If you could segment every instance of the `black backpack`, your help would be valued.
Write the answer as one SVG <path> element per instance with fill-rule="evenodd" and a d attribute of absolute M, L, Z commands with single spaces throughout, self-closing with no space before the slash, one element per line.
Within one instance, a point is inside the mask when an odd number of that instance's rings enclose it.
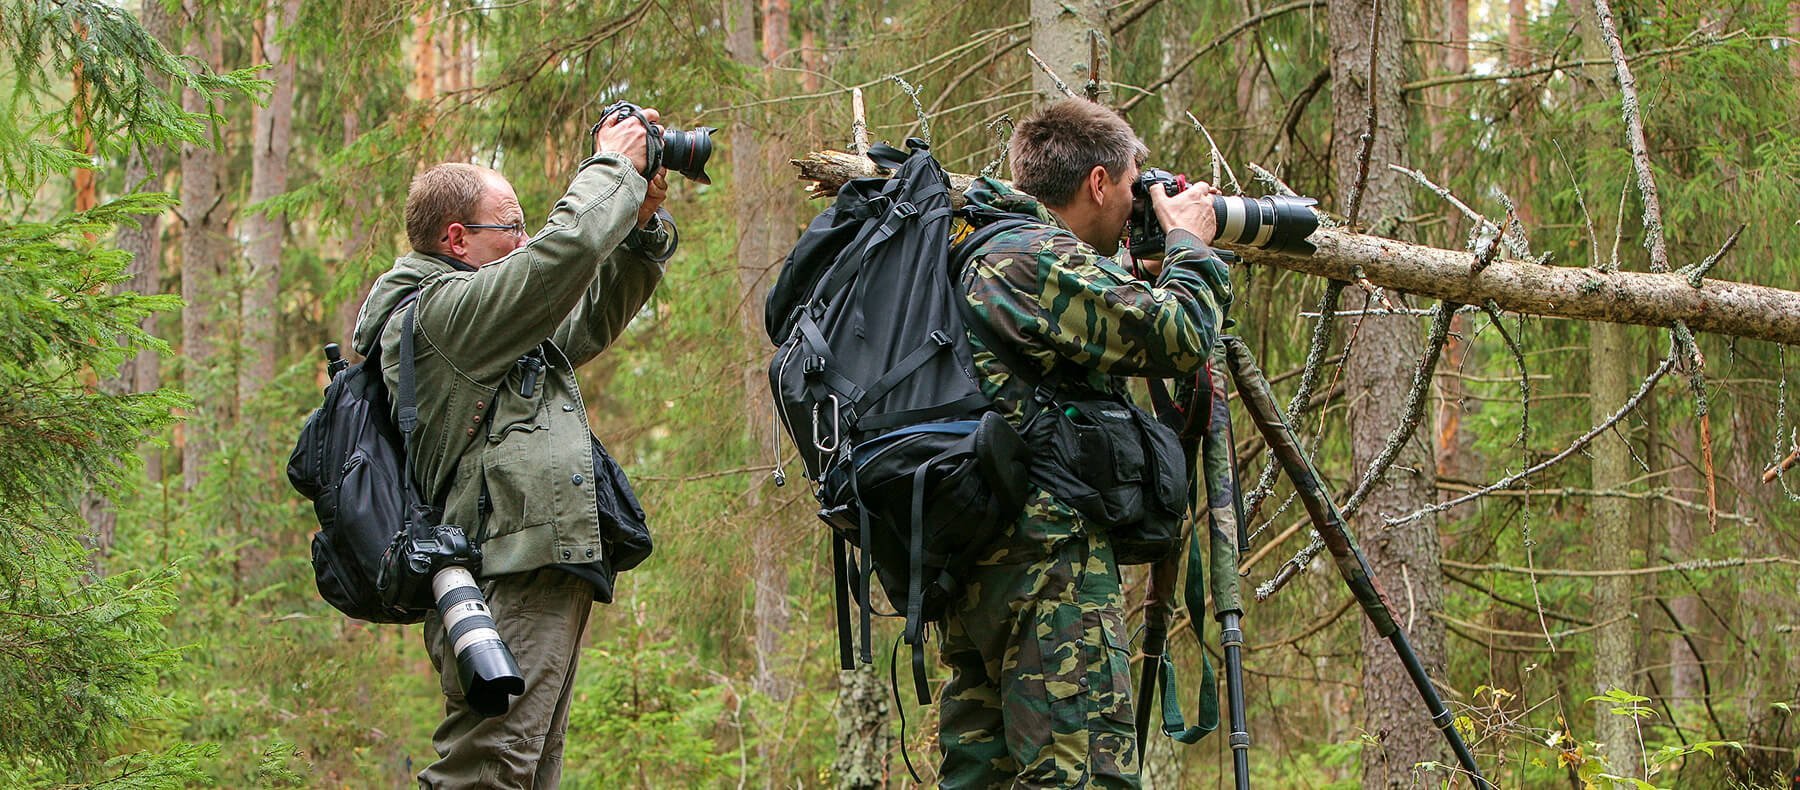
<path fill-rule="evenodd" d="M 312 501 L 320 530 L 312 537 L 312 560 L 319 594 L 331 605 L 352 618 L 378 623 L 412 624 L 424 620 L 429 603 L 398 607 L 384 604 L 376 583 L 384 553 L 408 521 L 428 517 L 433 508 L 419 498 L 407 472 L 406 435 L 412 426 L 395 426 L 389 391 L 382 378 L 379 341 L 361 363 L 349 366 L 338 356 L 336 344 L 325 346 L 331 382 L 326 386 L 323 405 L 306 419 L 286 469 L 294 489 Z M 413 394 L 412 328 L 415 310 L 407 307 L 417 299 L 417 291 L 405 295 L 395 309 L 408 309 L 400 350 L 401 418 L 417 417 Z"/>
<path fill-rule="evenodd" d="M 853 669 L 848 600 L 854 597 L 862 609 L 861 662 L 870 663 L 871 578 L 876 578 L 905 619 L 903 639 L 910 646 L 918 699 L 928 701 L 923 650 L 926 623 L 938 621 L 961 592 L 960 582 L 986 546 L 1020 514 L 1028 488 L 1028 455 L 1022 438 L 979 389 L 962 312 L 968 306 L 950 269 L 951 206 L 948 179 L 923 142 L 908 139 L 910 154 L 882 144 L 868 155 L 895 175 L 852 180 L 842 187 L 834 204 L 813 221 L 794 247 L 767 297 L 765 319 L 769 338 L 780 347 L 768 369 L 777 413 L 787 435 L 795 442 L 821 506 L 819 515 L 831 528 L 841 666 Z"/>

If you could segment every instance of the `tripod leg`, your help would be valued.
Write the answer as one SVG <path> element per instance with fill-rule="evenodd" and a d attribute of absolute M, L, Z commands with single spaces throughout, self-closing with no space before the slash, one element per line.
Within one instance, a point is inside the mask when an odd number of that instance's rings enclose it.
<path fill-rule="evenodd" d="M 1243 611 L 1237 566 L 1239 561 L 1239 540 L 1245 530 L 1228 403 L 1225 388 L 1225 353 L 1223 344 L 1214 344 L 1209 371 L 1210 395 L 1207 428 L 1202 441 L 1202 469 L 1206 484 L 1212 566 L 1211 589 L 1221 629 L 1221 645 L 1224 657 L 1230 728 L 1229 743 L 1232 750 L 1235 787 L 1239 790 L 1249 790 L 1249 737 L 1243 684 L 1241 619 Z"/>
<path fill-rule="evenodd" d="M 1223 340 L 1232 377 L 1244 404 L 1271 451 L 1293 483 L 1318 534 L 1333 557 L 1336 567 L 1377 632 L 1392 644 L 1421 695 L 1433 719 L 1477 789 L 1488 790 L 1493 787 L 1480 772 L 1469 749 L 1453 725 L 1452 718 L 1413 651 L 1405 633 L 1396 622 L 1371 577 L 1368 565 L 1346 524 L 1279 409 L 1256 362 L 1241 339 L 1226 336 Z"/>

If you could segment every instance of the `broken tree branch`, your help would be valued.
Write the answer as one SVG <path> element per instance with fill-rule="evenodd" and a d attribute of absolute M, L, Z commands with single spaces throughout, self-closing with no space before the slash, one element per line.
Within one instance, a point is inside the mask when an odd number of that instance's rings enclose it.
<path fill-rule="evenodd" d="M 1602 272 L 1582 267 L 1545 266 L 1501 257 L 1477 274 L 1470 274 L 1476 259 L 1473 253 L 1434 248 L 1322 227 L 1309 238 L 1318 248 L 1312 255 L 1250 248 L 1232 248 L 1249 262 L 1337 280 L 1355 281 L 1358 272 L 1379 287 L 1465 304 L 1483 304 L 1490 299 L 1502 310 L 1538 315 L 1663 327 L 1682 321 L 1693 330 L 1800 346 L 1800 293 L 1746 283 L 1706 279 L 1698 290 L 1690 287 L 1687 276 L 1678 273 Z M 830 196 L 847 180 L 877 174 L 869 159 L 838 151 L 820 151 L 792 161 L 803 180 L 812 182 L 811 196 Z M 960 204 L 971 176 L 951 174 L 952 198 Z"/>

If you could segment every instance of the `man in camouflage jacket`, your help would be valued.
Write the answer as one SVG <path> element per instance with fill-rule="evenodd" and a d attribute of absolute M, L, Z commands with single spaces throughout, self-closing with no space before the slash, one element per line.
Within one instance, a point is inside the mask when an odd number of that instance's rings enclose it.
<path fill-rule="evenodd" d="M 545 788 L 558 785 L 579 644 L 594 600 L 611 601 L 613 575 L 648 553 L 648 534 L 630 555 L 616 549 L 624 522 L 643 524 L 635 500 L 624 502 L 590 428 L 574 372 L 618 337 L 658 284 L 675 245 L 672 222 L 659 207 L 667 193 L 662 172 L 645 177 L 647 131 L 640 119 L 611 118 L 596 132 L 594 149 L 541 229 L 527 237 L 524 213 L 510 184 L 495 171 L 457 162 L 437 165 L 414 179 L 407 198 L 406 227 L 412 249 L 374 284 L 359 317 L 354 344 L 364 354 L 380 342 L 385 383 L 396 392 L 404 311 L 413 308 L 418 421 L 409 462 L 421 494 L 444 507 L 443 523 L 460 526 L 482 547 L 481 586 L 501 636 L 516 658 L 526 686 L 505 715 L 486 719 L 469 707 L 460 688 L 453 638 L 435 612 L 424 623 L 425 644 L 446 696 L 446 715 L 432 739 L 440 759 L 418 774 L 421 787 Z M 411 306 L 397 307 L 412 292 L 419 294 Z"/>
<path fill-rule="evenodd" d="M 966 297 L 995 339 L 1012 347 L 996 355 L 971 331 L 975 364 L 985 391 L 1017 425 L 1039 382 L 1060 366 L 1064 381 L 1084 379 L 1088 390 L 1115 391 L 1121 377 L 1191 377 L 1206 361 L 1230 300 L 1228 270 L 1208 246 L 1216 228 L 1209 198 L 1218 191 L 1203 183 L 1171 198 L 1153 186 L 1152 199 L 1168 240 L 1162 261 L 1136 261 L 1130 270 L 1113 261 L 1132 205 L 1131 186 L 1148 152 L 1125 122 L 1102 105 L 1070 99 L 1047 106 L 1017 127 L 1009 145 L 1015 183 L 1025 194 L 986 178 L 966 193 L 981 215 L 1007 214 L 1036 220 L 1020 229 L 1002 232 L 975 249 L 961 275 Z M 945 616 L 942 656 L 953 672 L 940 704 L 940 785 L 947 788 L 1024 787 L 1137 787 L 1141 757 L 1135 737 L 1120 572 L 1109 537 L 1051 494 L 1034 485 L 1022 514 L 996 541 L 965 582 L 965 594 Z M 1015 376 L 1003 358 L 1037 367 L 1026 376 Z M 970 230 L 960 219 L 956 242 Z"/>

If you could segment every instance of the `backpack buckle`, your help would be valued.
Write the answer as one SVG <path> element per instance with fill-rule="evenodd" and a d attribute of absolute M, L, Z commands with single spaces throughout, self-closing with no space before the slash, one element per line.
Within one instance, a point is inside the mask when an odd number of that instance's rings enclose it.
<path fill-rule="evenodd" d="M 942 329 L 932 330 L 929 336 L 931 341 L 940 346 L 951 346 L 952 340 L 948 333 Z"/>
<path fill-rule="evenodd" d="M 895 205 L 892 210 L 895 216 L 902 219 L 910 218 L 920 213 L 920 210 L 912 203 L 908 201 L 904 201 Z"/>
<path fill-rule="evenodd" d="M 823 403 L 815 401 L 811 411 L 813 444 L 821 453 L 830 454 L 835 452 L 840 445 L 839 426 L 841 425 L 842 403 L 836 394 L 827 395 L 831 409 L 829 435 L 822 428 L 820 419 Z"/>
<path fill-rule="evenodd" d="M 803 374 L 808 378 L 816 376 L 824 372 L 826 364 L 826 360 L 821 356 L 810 356 L 803 359 L 802 368 Z"/>

